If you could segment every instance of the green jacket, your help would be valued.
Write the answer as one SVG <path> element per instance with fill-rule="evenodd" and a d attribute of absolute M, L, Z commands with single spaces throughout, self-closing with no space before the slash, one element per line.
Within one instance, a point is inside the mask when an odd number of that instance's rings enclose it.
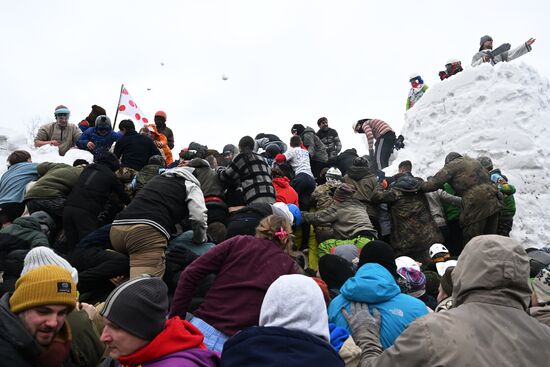
<path fill-rule="evenodd" d="M 348 169 L 347 173 L 344 177 L 343 181 L 354 186 L 357 189 L 353 196 L 364 204 L 368 213 L 369 217 L 378 218 L 378 208 L 376 204 L 372 203 L 371 199 L 374 192 L 378 186 L 378 182 L 375 174 L 370 171 L 368 167 L 359 167 L 353 166 Z"/>
<path fill-rule="evenodd" d="M 446 218 L 447 221 L 450 221 L 458 219 L 460 215 L 460 207 L 459 207 L 455 205 L 442 203 Z M 449 183 L 445 183 L 443 189 L 448 193 L 452 195 L 455 195 L 455 191 Z"/>
<path fill-rule="evenodd" d="M 504 196 L 503 203 L 503 207 L 501 210 L 501 216 L 503 217 L 510 218 L 514 216 L 516 211 L 516 207 L 515 203 L 514 194 L 516 190 L 514 186 L 508 183 L 502 184 L 497 186 L 499 190 Z"/>
<path fill-rule="evenodd" d="M 41 226 L 38 220 L 33 217 L 27 216 L 25 217 L 20 217 L 15 219 L 12 224 L 0 230 L 0 243 L 4 245 L 13 243 L 13 241 L 24 242 L 28 248 L 33 248 L 39 246 L 44 246 L 49 247 L 50 245 L 47 237 L 41 230 Z"/>
<path fill-rule="evenodd" d="M 57 163 L 45 162 L 38 165 L 37 170 L 40 178 L 38 180 L 25 195 L 25 200 L 32 199 L 49 199 L 65 197 L 69 194 L 76 183 L 83 169 L 82 167 L 75 167 L 62 163 Z"/>
<path fill-rule="evenodd" d="M 376 235 L 376 232 L 370 220 L 363 204 L 355 198 L 350 198 L 343 202 L 323 210 L 312 213 L 306 212 L 302 212 L 302 221 L 308 223 L 315 225 L 332 223 L 335 239 L 351 239 L 356 237 L 361 231 L 368 231 Z"/>

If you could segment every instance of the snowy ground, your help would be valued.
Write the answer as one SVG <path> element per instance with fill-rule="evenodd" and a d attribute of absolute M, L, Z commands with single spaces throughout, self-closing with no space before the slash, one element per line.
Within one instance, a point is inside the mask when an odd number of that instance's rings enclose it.
<path fill-rule="evenodd" d="M 390 174 L 394 173 L 398 162 L 408 159 L 413 162 L 413 173 L 424 178 L 434 174 L 443 166 L 445 157 L 448 152 L 454 151 L 474 157 L 485 155 L 492 159 L 495 168 L 500 168 L 517 190 L 515 196 L 517 208 L 512 235 L 526 246 L 538 247 L 550 244 L 547 234 L 550 230 L 546 215 L 550 206 L 550 177 L 548 168 L 550 149 L 550 132 L 547 126 L 550 121 L 550 82 L 525 63 L 500 63 L 493 67 L 486 64 L 463 72 L 431 87 L 424 96 L 406 115 L 402 133 L 405 137 L 406 149 L 399 151 L 395 158 L 394 165 L 385 170 Z"/>
<path fill-rule="evenodd" d="M 515 197 L 517 209 L 512 236 L 527 246 L 539 247 L 550 244 L 547 233 L 550 229 L 546 214 L 550 206 L 550 176 L 545 164 L 550 161 L 550 132 L 546 125 L 550 120 L 550 82 L 526 64 L 513 62 L 494 66 L 484 65 L 474 69 L 468 69 L 459 74 L 432 86 L 423 97 L 406 115 L 402 133 L 405 137 L 406 148 L 395 155 L 394 165 L 384 170 L 389 174 L 395 174 L 397 162 L 408 159 L 412 161 L 414 174 L 424 178 L 437 172 L 443 165 L 446 154 L 452 150 L 475 157 L 485 155 L 491 157 L 496 167 L 500 168 L 517 190 Z M 35 162 L 53 161 L 71 164 L 76 158 L 92 159 L 91 153 L 79 150 L 70 150 L 65 157 L 58 156 L 56 148 L 48 146 L 36 149 L 32 145 L 32 140 L 24 127 L 17 129 L 0 126 L 0 162 L 5 162 L 7 154 L 16 149 L 25 149 L 30 151 Z M 0 174 L 6 169 L 6 164 L 0 164 Z"/>

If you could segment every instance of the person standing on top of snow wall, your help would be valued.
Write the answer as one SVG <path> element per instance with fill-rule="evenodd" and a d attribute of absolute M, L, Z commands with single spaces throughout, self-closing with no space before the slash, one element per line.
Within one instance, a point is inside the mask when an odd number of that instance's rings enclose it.
<path fill-rule="evenodd" d="M 395 132 L 393 130 L 390 125 L 383 121 L 378 119 L 362 119 L 352 124 L 352 126 L 355 133 L 363 133 L 366 135 L 368 143 L 369 155 L 376 160 L 377 168 L 381 170 L 389 166 L 389 159 L 393 151 L 396 138 Z M 377 143 L 373 143 L 375 139 Z"/>
<path fill-rule="evenodd" d="M 473 56 L 471 66 L 474 67 L 479 65 L 485 62 L 490 62 L 492 66 L 499 62 L 510 61 L 519 57 L 531 51 L 532 45 L 535 41 L 534 37 L 527 40 L 527 41 L 514 49 L 505 51 L 493 56 L 492 54 L 493 48 L 493 40 L 491 36 L 486 35 L 480 38 L 480 46 L 479 51 Z M 509 43 L 508 46 L 509 49 Z"/>
<path fill-rule="evenodd" d="M 425 85 L 423 80 L 419 74 L 414 73 L 409 76 L 409 81 L 411 85 L 411 88 L 408 95 L 406 103 L 406 108 L 407 112 L 410 108 L 412 108 L 415 103 L 419 101 L 421 97 L 422 97 L 429 87 Z"/>

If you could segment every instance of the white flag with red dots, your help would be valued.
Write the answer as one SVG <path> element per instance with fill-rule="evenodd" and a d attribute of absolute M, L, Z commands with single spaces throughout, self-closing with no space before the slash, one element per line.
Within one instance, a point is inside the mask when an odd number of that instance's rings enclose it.
<path fill-rule="evenodd" d="M 137 130 L 139 131 L 143 126 L 150 121 L 145 117 L 143 113 L 125 87 L 123 87 L 121 92 L 119 105 L 117 110 L 121 113 L 131 117 L 135 124 Z"/>

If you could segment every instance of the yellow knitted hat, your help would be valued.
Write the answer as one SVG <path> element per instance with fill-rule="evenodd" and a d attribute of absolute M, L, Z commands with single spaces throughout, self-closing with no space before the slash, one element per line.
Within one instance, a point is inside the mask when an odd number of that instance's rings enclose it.
<path fill-rule="evenodd" d="M 17 313 L 34 307 L 46 305 L 65 305 L 69 306 L 69 311 L 75 308 L 76 304 L 77 296 L 76 284 L 72 280 L 71 273 L 63 268 L 55 265 L 45 265 L 34 269 L 26 273 L 17 280 L 15 291 L 9 300 L 11 311 Z"/>

